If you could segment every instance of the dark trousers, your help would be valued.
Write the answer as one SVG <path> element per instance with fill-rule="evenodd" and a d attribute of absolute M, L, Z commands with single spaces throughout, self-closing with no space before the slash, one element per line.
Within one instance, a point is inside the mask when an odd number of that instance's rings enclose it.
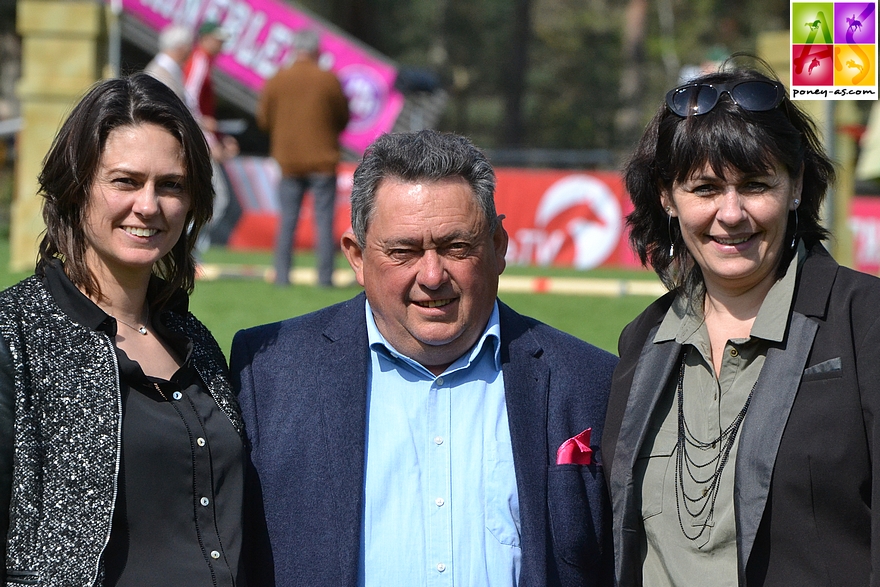
<path fill-rule="evenodd" d="M 280 181 L 278 195 L 280 222 L 275 244 L 274 259 L 275 283 L 281 285 L 289 284 L 289 275 L 293 260 L 293 245 L 295 241 L 295 233 L 303 198 L 306 190 L 311 189 L 314 201 L 314 210 L 317 269 L 319 285 L 328 286 L 332 285 L 332 276 L 334 265 L 334 255 L 339 245 L 335 241 L 333 233 L 333 222 L 336 193 L 336 174 L 311 174 L 303 177 L 284 176 Z"/>

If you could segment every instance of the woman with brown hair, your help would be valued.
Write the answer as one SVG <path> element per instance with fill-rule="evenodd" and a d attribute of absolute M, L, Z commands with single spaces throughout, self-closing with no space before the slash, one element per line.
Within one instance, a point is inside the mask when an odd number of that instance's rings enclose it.
<path fill-rule="evenodd" d="M 165 85 L 144 73 L 100 82 L 83 97 L 61 128 L 45 160 L 40 180 L 46 229 L 34 275 L 0 294 L 0 526 L 1 582 L 47 585 L 245 585 L 242 555 L 246 454 L 242 420 L 229 384 L 225 358 L 209 331 L 186 309 L 196 275 L 192 249 L 212 210 L 211 167 L 203 134 L 183 103 Z"/>

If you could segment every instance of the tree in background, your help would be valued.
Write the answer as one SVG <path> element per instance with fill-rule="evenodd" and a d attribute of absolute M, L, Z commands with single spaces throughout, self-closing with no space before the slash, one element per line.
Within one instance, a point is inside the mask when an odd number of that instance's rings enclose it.
<path fill-rule="evenodd" d="M 452 96 L 441 128 L 468 134 L 481 146 L 568 149 L 606 149 L 627 153 L 669 87 L 677 82 L 684 66 L 700 66 L 736 51 L 754 51 L 759 32 L 788 29 L 789 0 L 508 0 L 304 0 L 300 3 L 405 66 L 434 69 Z"/>

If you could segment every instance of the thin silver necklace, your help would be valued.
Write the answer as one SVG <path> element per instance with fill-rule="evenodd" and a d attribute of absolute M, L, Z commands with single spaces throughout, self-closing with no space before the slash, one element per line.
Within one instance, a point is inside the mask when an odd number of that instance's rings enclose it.
<path fill-rule="evenodd" d="M 146 324 L 144 324 L 138 327 L 132 325 L 126 322 L 115 316 L 111 315 L 117 322 L 119 322 L 142 335 L 147 336 L 148 332 Z M 147 311 L 147 322 L 149 319 L 149 311 Z"/>

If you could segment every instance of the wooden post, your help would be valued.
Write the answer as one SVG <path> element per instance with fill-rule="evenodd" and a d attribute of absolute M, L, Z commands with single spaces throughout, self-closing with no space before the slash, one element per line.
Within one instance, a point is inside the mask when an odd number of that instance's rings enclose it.
<path fill-rule="evenodd" d="M 10 270 L 23 271 L 34 267 L 39 240 L 45 227 L 41 212 L 41 197 L 37 195 L 39 175 L 43 160 L 60 125 L 78 99 L 100 76 L 104 63 L 104 5 L 96 0 L 19 0 L 17 6 L 17 30 L 22 38 L 22 76 L 17 87 L 23 123 L 18 139 L 18 156 L 16 162 L 16 178 L 11 213 L 10 242 Z"/>

